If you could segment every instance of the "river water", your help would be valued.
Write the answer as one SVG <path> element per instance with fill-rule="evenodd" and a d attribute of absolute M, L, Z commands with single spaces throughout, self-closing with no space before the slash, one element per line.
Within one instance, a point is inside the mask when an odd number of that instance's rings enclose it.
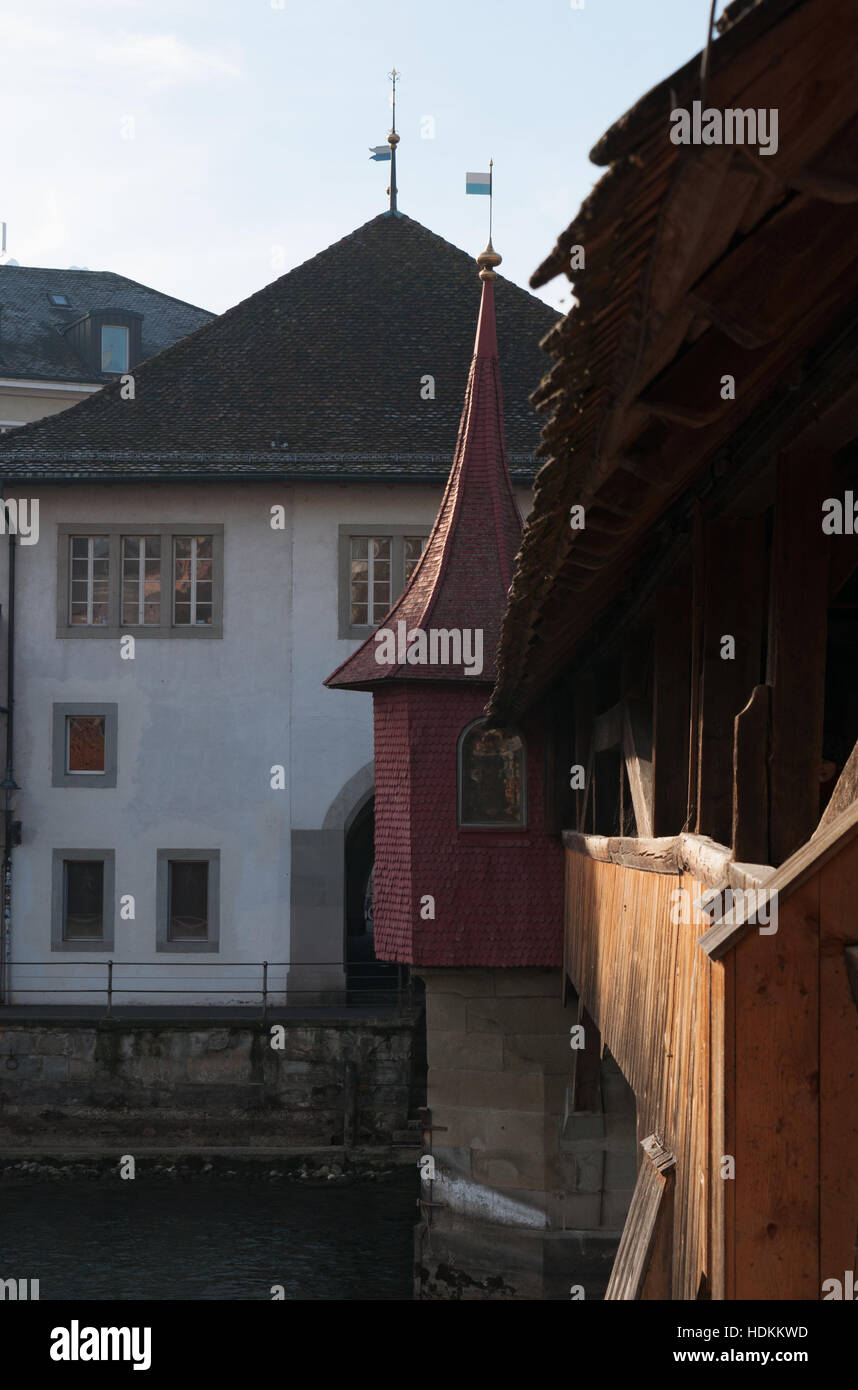
<path fill-rule="evenodd" d="M 259 1180 L 161 1183 L 144 1182 L 27 1184 L 3 1182 L 0 1188 L 0 1278 L 38 1278 L 40 1300 L 271 1300 L 273 1286 L 282 1285 L 286 1300 L 410 1300 L 412 1293 L 412 1231 L 417 1218 L 415 1175 L 409 1168 L 369 1183 L 342 1186 L 326 1183 L 266 1183 Z"/>

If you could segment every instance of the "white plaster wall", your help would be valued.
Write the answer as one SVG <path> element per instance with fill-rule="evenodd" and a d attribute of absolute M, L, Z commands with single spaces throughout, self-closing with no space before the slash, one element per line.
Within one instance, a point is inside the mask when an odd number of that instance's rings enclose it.
<path fill-rule="evenodd" d="M 341 523 L 432 525 L 442 488 L 417 484 L 199 484 L 83 484 L 7 490 L 7 495 L 39 495 L 40 540 L 17 548 L 15 777 L 20 786 L 14 815 L 23 822 L 23 845 L 13 853 L 12 1002 L 98 1002 L 102 995 L 53 993 L 51 980 L 87 989 L 104 984 L 108 956 L 117 962 L 114 979 L 152 988 L 167 975 L 173 988 L 230 991 L 182 997 L 122 991 L 116 1003 L 253 1002 L 262 972 L 250 962 L 289 962 L 290 828 L 317 829 L 346 781 L 372 758 L 371 695 L 325 689 L 321 682 L 358 644 L 338 639 L 338 530 Z M 134 661 L 123 661 L 116 640 L 56 638 L 57 523 L 78 523 L 87 530 L 106 523 L 224 523 L 223 640 L 139 639 Z M 156 850 L 164 848 L 220 849 L 220 949 L 216 955 L 157 953 L 155 949 Z M 56 848 L 114 848 L 116 857 L 116 946 L 111 952 L 50 952 L 52 850 Z M 54 788 L 51 784 L 52 705 L 86 700 L 118 703 L 118 776 L 116 789 Z M 268 773 L 275 762 L 286 766 L 287 791 L 272 791 Z M 136 920 L 119 921 L 118 900 L 124 893 L 135 896 Z M 270 507 L 278 502 L 286 506 L 286 531 L 270 529 Z M 0 603 L 7 614 L 5 539 L 0 545 Z M 529 490 L 517 489 L 523 513 L 529 506 Z M 215 961 L 249 963 L 231 970 Z M 275 985 L 286 973 L 270 972 Z"/>

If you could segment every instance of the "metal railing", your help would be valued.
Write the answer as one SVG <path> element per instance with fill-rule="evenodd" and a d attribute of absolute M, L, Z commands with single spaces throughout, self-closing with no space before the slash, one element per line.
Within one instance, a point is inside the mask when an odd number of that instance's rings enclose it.
<path fill-rule="evenodd" d="M 117 994 L 146 995 L 207 995 L 254 996 L 261 1003 L 261 1019 L 266 1020 L 270 1009 L 353 1008 L 395 1006 L 397 1014 L 414 1007 L 414 981 L 407 965 L 380 962 L 346 963 L 336 961 L 314 962 L 226 961 L 197 961 L 177 963 L 173 961 L 117 961 L 111 958 L 103 962 L 70 962 L 66 960 L 11 961 L 12 968 L 62 969 L 67 972 L 71 969 L 103 972 L 98 980 L 84 984 L 44 981 L 31 988 L 14 983 L 11 992 L 14 996 L 40 994 L 104 994 L 106 1016 L 111 1018 Z M 117 982 L 117 972 L 128 970 L 170 971 L 173 978 L 197 970 L 227 969 L 257 972 L 255 984 L 232 981 L 224 988 L 208 985 L 204 988 L 159 983 L 150 988 L 148 977 L 125 983 Z M 322 982 L 301 987 L 289 982 L 289 972 L 296 969 L 306 972 L 336 971 L 342 975 L 342 984 L 332 988 Z M 278 982 L 272 971 L 284 970 L 288 973 Z M 226 1008 L 244 1009 L 249 1005 L 236 1003 Z M 283 1004 L 272 1004 L 272 998 L 283 997 Z"/>

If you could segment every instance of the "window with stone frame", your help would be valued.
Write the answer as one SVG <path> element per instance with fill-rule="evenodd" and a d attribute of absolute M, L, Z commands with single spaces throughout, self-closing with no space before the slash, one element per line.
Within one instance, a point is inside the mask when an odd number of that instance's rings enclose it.
<path fill-rule="evenodd" d="M 425 549 L 430 528 L 382 525 L 377 528 L 340 526 L 340 593 L 339 634 L 341 638 L 365 636 L 381 623 L 410 580 Z"/>

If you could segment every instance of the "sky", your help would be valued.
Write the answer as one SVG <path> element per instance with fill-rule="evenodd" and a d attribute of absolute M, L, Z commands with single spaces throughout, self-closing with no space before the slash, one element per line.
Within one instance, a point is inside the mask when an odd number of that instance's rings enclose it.
<path fill-rule="evenodd" d="M 699 51 L 705 42 L 710 0 L 397 0 L 38 0 L 0 0 L 0 221 L 7 222 L 7 255 L 24 265 L 111 270 L 218 313 L 330 245 L 386 208 L 390 165 L 370 160 L 369 147 L 384 143 L 390 126 L 389 73 L 396 66 L 399 209 L 474 255 L 486 244 L 488 198 L 465 195 L 465 173 L 494 167 L 494 244 L 503 257 L 501 273 L 524 286 L 601 174 L 587 156 L 599 136 L 644 93 Z M 568 308 L 568 286 L 559 280 L 539 292 L 554 307 Z"/>

